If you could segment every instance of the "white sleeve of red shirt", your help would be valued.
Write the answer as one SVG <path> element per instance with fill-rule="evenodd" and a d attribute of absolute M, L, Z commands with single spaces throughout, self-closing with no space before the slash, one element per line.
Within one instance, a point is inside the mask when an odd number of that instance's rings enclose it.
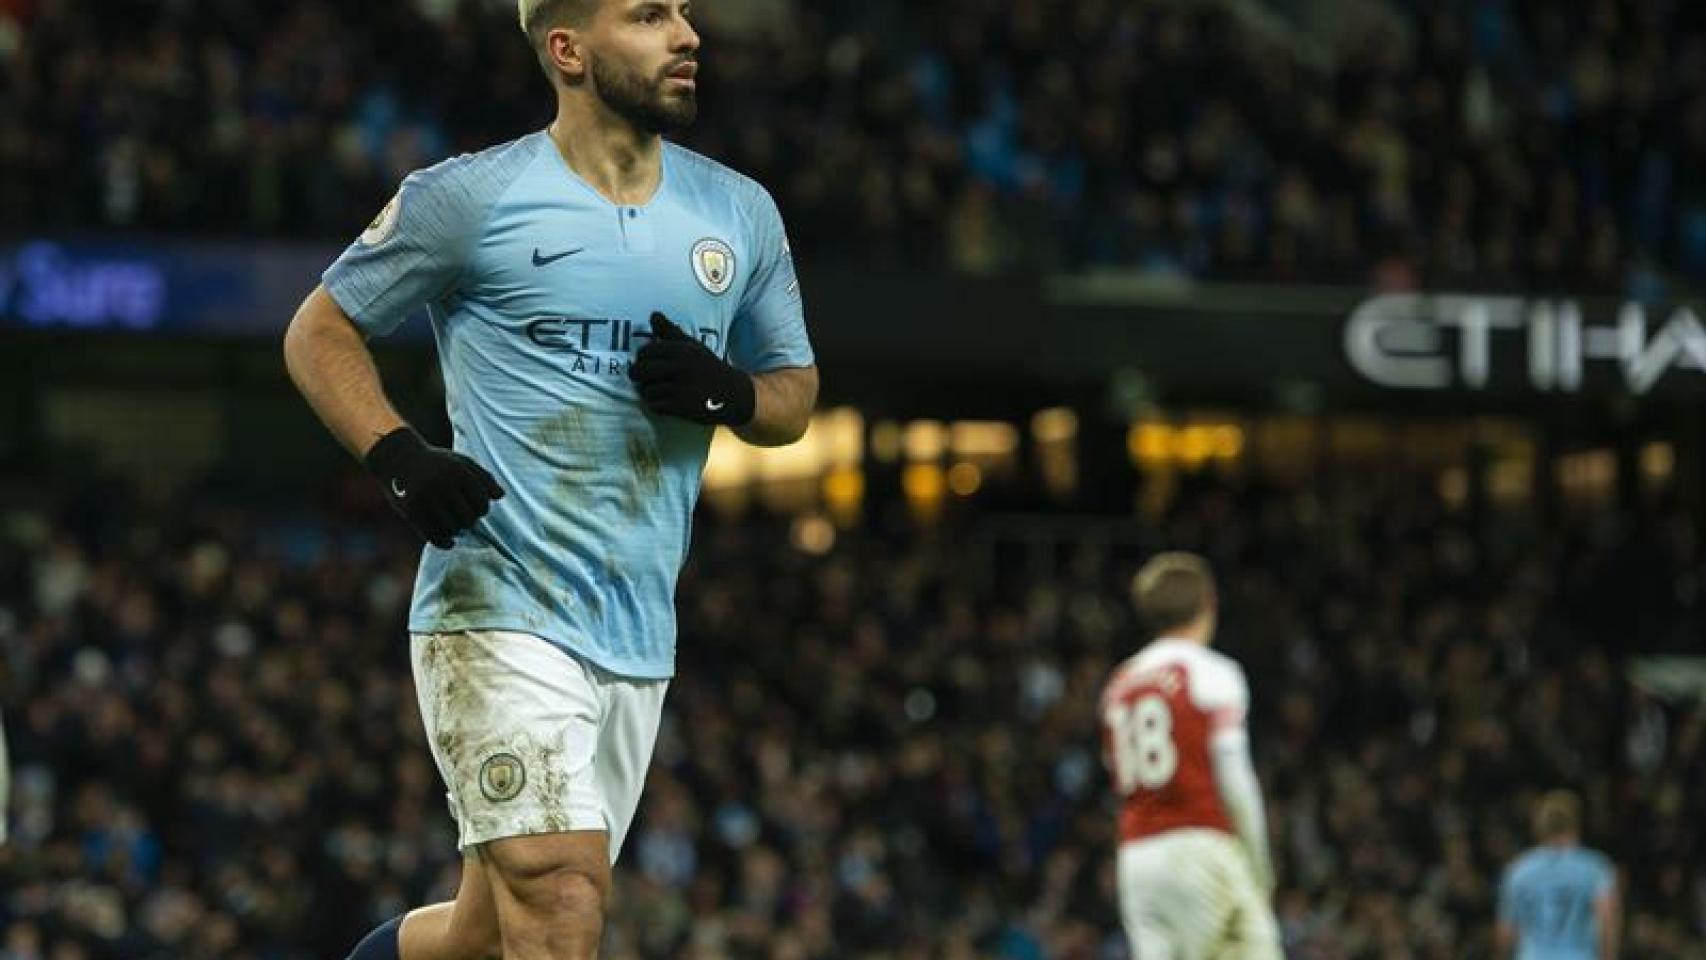
<path fill-rule="evenodd" d="M 1242 669 L 1230 659 L 1205 651 L 1206 655 L 1190 669 L 1191 699 L 1207 718 L 1209 741 L 1211 748 L 1224 737 L 1246 738 L 1245 722 L 1249 701 L 1249 688 Z"/>
<path fill-rule="evenodd" d="M 1208 742 L 1217 789 L 1228 817 L 1246 850 L 1259 883 L 1266 889 L 1272 890 L 1273 872 L 1264 805 L 1250 753 L 1246 722 L 1249 700 L 1248 683 L 1242 670 L 1234 661 L 1220 656 L 1204 657 L 1200 668 L 1192 671 L 1192 699 L 1208 718 Z"/>

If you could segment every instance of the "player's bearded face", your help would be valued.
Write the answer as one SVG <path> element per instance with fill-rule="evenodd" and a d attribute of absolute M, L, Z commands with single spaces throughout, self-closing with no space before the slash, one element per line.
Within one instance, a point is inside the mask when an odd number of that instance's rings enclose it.
<path fill-rule="evenodd" d="M 696 94 L 692 87 L 681 88 L 668 82 L 669 74 L 694 58 L 674 58 L 657 71 L 650 74 L 618 61 L 601 58 L 592 58 L 590 74 L 595 91 L 605 104 L 636 127 L 647 132 L 661 134 L 683 129 L 693 123 L 697 110 Z"/>

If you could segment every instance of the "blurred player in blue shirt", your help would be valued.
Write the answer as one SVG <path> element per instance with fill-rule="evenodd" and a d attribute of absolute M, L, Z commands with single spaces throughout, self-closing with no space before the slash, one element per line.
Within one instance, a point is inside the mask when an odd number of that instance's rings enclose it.
<path fill-rule="evenodd" d="M 414 173 L 303 303 L 285 339 L 290 375 L 332 432 L 371 470 L 392 507 L 426 540 L 408 618 L 414 679 L 428 741 L 446 786 L 466 861 L 456 901 L 419 909 L 379 927 L 356 948 L 352 960 L 409 960 L 590 958 L 597 954 L 613 864 L 638 805 L 675 659 L 674 593 L 713 429 L 723 425 L 753 445 L 790 444 L 803 434 L 817 395 L 817 373 L 782 220 L 768 193 L 755 181 L 661 138 L 695 117 L 698 39 L 686 0 L 518 0 L 518 19 L 556 93 L 557 116 L 548 129 Z M 437 341 L 453 438 L 449 449 L 428 444 L 387 402 L 364 341 L 388 333 L 423 306 Z"/>
<path fill-rule="evenodd" d="M 1540 843 L 1507 866 L 1499 889 L 1497 937 L 1502 955 L 1522 960 L 1613 960 L 1617 950 L 1619 917 L 1615 868 L 1605 855 L 1580 845 L 1580 802 L 1573 793 L 1557 790 L 1542 797 L 1534 813 L 1534 830 Z"/>

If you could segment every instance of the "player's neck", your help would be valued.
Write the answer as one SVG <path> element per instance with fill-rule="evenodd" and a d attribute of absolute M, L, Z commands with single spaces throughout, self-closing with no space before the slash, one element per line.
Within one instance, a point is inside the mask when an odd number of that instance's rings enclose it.
<path fill-rule="evenodd" d="M 1157 639 L 1166 641 L 1186 643 L 1203 647 L 1212 647 L 1213 634 L 1211 628 L 1201 621 L 1189 625 L 1162 633 Z"/>
<path fill-rule="evenodd" d="M 1165 641 L 1183 643 L 1203 647 L 1213 646 L 1210 638 L 1200 633 L 1177 631 L 1168 633 L 1158 638 Z"/>
<path fill-rule="evenodd" d="M 656 193 L 662 178 L 662 138 L 656 134 L 642 132 L 626 121 L 607 112 L 566 98 L 559 103 L 558 114 L 548 132 L 565 162 L 582 180 L 614 204 L 642 206 Z"/>

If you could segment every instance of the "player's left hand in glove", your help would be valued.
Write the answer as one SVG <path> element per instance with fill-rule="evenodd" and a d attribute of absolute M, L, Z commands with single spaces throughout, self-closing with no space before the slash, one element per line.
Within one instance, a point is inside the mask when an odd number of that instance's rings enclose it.
<path fill-rule="evenodd" d="M 389 503 L 425 540 L 442 549 L 453 548 L 455 536 L 471 527 L 489 511 L 489 503 L 504 496 L 503 489 L 486 469 L 464 455 L 426 443 L 412 428 L 404 426 L 382 437 L 363 458 L 366 466 L 380 482 Z"/>
<path fill-rule="evenodd" d="M 629 374 L 649 411 L 709 425 L 743 426 L 751 422 L 756 412 L 756 391 L 752 377 L 721 359 L 700 341 L 689 336 L 663 314 L 655 311 L 651 317 L 653 340 L 640 350 Z"/>

